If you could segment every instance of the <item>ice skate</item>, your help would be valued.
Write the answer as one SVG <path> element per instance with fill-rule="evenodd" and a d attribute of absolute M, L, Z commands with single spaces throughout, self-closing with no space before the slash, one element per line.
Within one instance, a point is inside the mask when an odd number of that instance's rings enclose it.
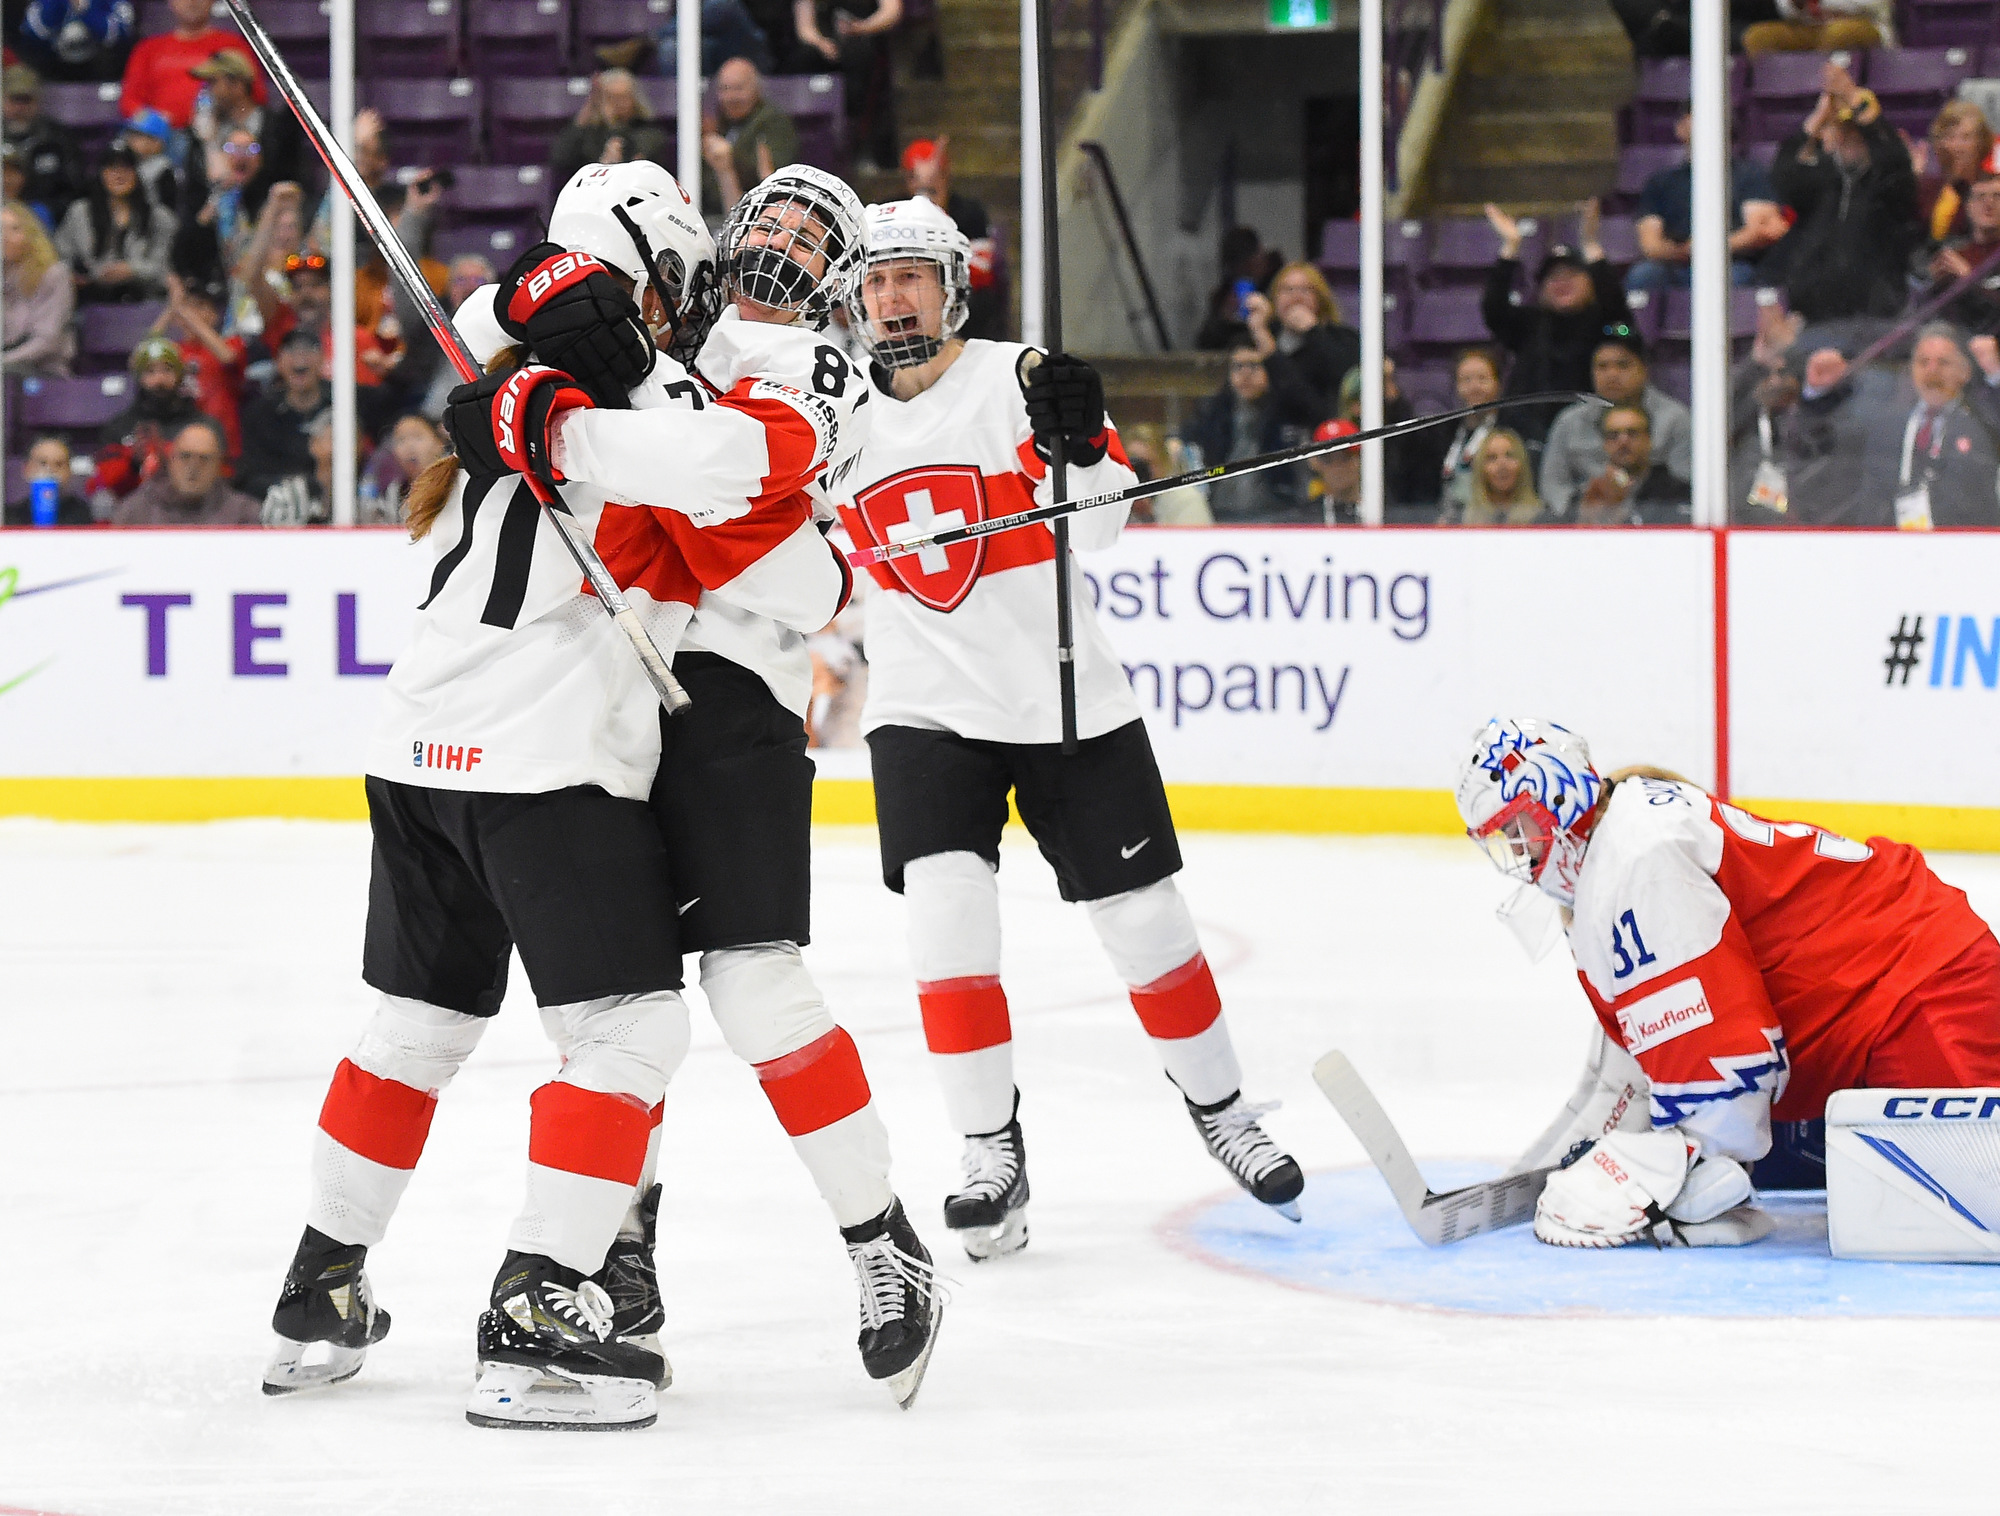
<path fill-rule="evenodd" d="M 1029 1199 L 1024 1140 L 1018 1119 L 1018 1091 L 1014 1114 L 1006 1127 L 996 1132 L 967 1136 L 962 1156 L 964 1179 L 961 1188 L 944 1201 L 944 1222 L 974 1261 L 982 1261 L 1021 1250 L 1029 1239 L 1025 1208 Z"/>
<path fill-rule="evenodd" d="M 1302 1220 L 1297 1200 L 1304 1187 L 1304 1178 L 1295 1160 L 1274 1144 L 1258 1123 L 1257 1117 L 1276 1108 L 1276 1104 L 1252 1105 L 1239 1092 L 1209 1107 L 1187 1101 L 1188 1111 L 1210 1153 L 1249 1194 L 1296 1224 Z"/>
<path fill-rule="evenodd" d="M 899 1405 L 906 1410 L 913 1404 L 924 1377 L 942 1319 L 944 1299 L 931 1258 L 911 1226 L 898 1199 L 879 1217 L 841 1231 L 859 1281 L 861 1325 L 858 1344 L 868 1376 L 887 1382 Z"/>
<path fill-rule="evenodd" d="M 622 1231 L 608 1251 L 603 1267 L 592 1278 L 611 1300 L 613 1312 L 613 1337 L 646 1350 L 659 1357 L 660 1373 L 654 1384 L 657 1390 L 671 1386 L 672 1370 L 662 1351 L 659 1334 L 665 1320 L 655 1261 L 657 1222 L 662 1190 L 656 1183 L 641 1199 L 638 1206 L 642 1233 L 634 1237 Z"/>
<path fill-rule="evenodd" d="M 601 1285 L 543 1256 L 510 1251 L 494 1284 L 492 1308 L 481 1315 L 478 1333 L 479 1374 L 465 1415 L 472 1424 L 486 1427 L 549 1430 L 632 1430 L 652 1425 L 657 1418 L 655 1386 L 663 1380 L 664 1366 L 659 1354 L 616 1336 L 614 1304 Z"/>
<path fill-rule="evenodd" d="M 272 1321 L 280 1342 L 264 1373 L 263 1392 L 275 1396 L 329 1386 L 353 1377 L 361 1369 L 368 1347 L 386 1337 L 392 1319 L 374 1305 L 364 1270 L 366 1246 L 341 1244 L 308 1226 L 290 1267 Z"/>

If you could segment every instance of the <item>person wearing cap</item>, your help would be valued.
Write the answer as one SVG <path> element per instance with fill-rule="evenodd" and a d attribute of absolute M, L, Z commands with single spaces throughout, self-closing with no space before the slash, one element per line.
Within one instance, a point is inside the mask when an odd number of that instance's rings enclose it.
<path fill-rule="evenodd" d="M 307 169 L 308 146 L 292 112 L 258 104 L 258 73 L 246 55 L 227 49 L 218 51 L 189 71 L 204 85 L 190 128 L 191 137 L 204 151 L 189 155 L 189 175 L 205 172 L 215 180 L 223 177 L 230 142 L 245 134 L 252 139 L 252 149 L 247 155 L 247 173 L 230 176 L 240 180 L 242 209 L 253 219 L 259 214 L 271 187 L 278 182 L 297 182 Z M 357 148 L 361 124 L 357 120 Z"/>
<path fill-rule="evenodd" d="M 174 130 L 185 130 L 192 122 L 204 82 L 192 72 L 219 51 L 234 51 L 251 62 L 251 51 L 240 36 L 211 25 L 209 0 L 169 0 L 173 23 L 171 32 L 142 39 L 135 47 L 126 66 L 120 108 L 127 119 L 146 107 L 160 111 Z M 252 98 L 261 105 L 267 98 L 263 81 L 253 73 Z"/>
<path fill-rule="evenodd" d="M 140 183 L 137 156 L 116 140 L 100 154 L 95 182 L 84 197 L 72 203 L 53 239 L 57 250 L 74 272 L 79 303 L 154 300 L 164 291 L 169 251 L 177 224 L 172 213 L 154 204 Z"/>
<path fill-rule="evenodd" d="M 1692 421 L 1687 407 L 1650 384 L 1643 342 L 1628 324 L 1621 323 L 1603 331 L 1591 359 L 1591 390 L 1601 401 L 1642 406 L 1649 418 L 1649 452 L 1686 479 L 1692 472 Z M 1580 401 L 1561 412 L 1547 434 L 1540 469 L 1540 492 L 1547 511 L 1556 518 L 1565 518 L 1590 481 L 1605 472 L 1607 456 L 1600 424 L 1603 407 L 1593 402 Z"/>
<path fill-rule="evenodd" d="M 179 182 L 168 150 L 173 133 L 164 115 L 151 107 L 138 111 L 126 121 L 117 139 L 133 152 L 141 181 L 156 204 L 173 210 L 178 204 Z"/>
<path fill-rule="evenodd" d="M 120 78 L 137 30 L 132 0 L 29 0 L 21 17 L 18 41 L 24 55 L 46 79 L 73 82 L 111 81 Z"/>
<path fill-rule="evenodd" d="M 1554 390 L 1582 391 L 1590 387 L 1591 357 L 1605 328 L 1631 321 L 1624 290 L 1599 241 L 1600 206 L 1593 198 L 1580 207 L 1577 245 L 1558 243 L 1549 248 L 1538 267 L 1532 300 L 1513 303 L 1523 232 L 1518 222 L 1491 203 L 1485 207 L 1487 218 L 1501 240 L 1499 254 L 1487 280 L 1481 303 L 1482 316 L 1491 334 L 1513 357 L 1505 393 L 1511 396 Z M 1560 405 L 1514 407 L 1505 413 L 1507 421 L 1533 443 L 1544 436 Z"/>
<path fill-rule="evenodd" d="M 1309 500 L 1318 507 L 1325 525 L 1356 524 L 1360 521 L 1361 487 L 1361 451 L 1359 447 L 1352 447 L 1318 455 L 1307 461 L 1314 477 L 1309 490 Z M 1356 435 L 1360 429 L 1353 421 L 1335 418 L 1321 423 L 1313 433 L 1313 440 L 1323 442 Z"/>
<path fill-rule="evenodd" d="M 154 329 L 179 338 L 179 350 L 187 371 L 187 386 L 193 390 L 198 407 L 221 425 L 232 461 L 242 450 L 239 416 L 247 366 L 247 345 L 241 336 L 222 337 L 223 314 L 228 302 L 228 286 L 220 281 L 191 282 L 169 275 L 169 302 Z"/>
<path fill-rule="evenodd" d="M 968 264 L 970 287 L 967 323 L 961 332 L 969 339 L 1000 339 L 1005 317 L 1005 291 L 996 283 L 995 248 L 988 211 L 981 201 L 952 188 L 948 135 L 934 139 L 916 138 L 905 147 L 900 163 L 907 195 L 926 198 L 941 208 L 967 238 L 970 245 Z"/>
<path fill-rule="evenodd" d="M 1823 73 L 1823 92 L 1804 124 L 1781 144 L 1772 168 L 1773 191 L 1797 215 L 1792 229 L 1769 256 L 1782 278 L 1787 306 L 1813 324 L 1854 316 L 1895 317 L 1907 303 L 1907 265 L 1925 236 L 1917 214 L 1917 181 L 1908 149 L 1871 92 L 1857 87 L 1845 69 L 1829 61 Z"/>
<path fill-rule="evenodd" d="M 136 387 L 133 402 L 125 412 L 103 425 L 95 458 L 96 466 L 90 489 L 94 505 L 102 515 L 159 471 L 174 433 L 187 422 L 202 418 L 200 408 L 182 387 L 187 371 L 177 346 L 165 336 L 154 334 L 139 341 L 127 363 Z"/>
<path fill-rule="evenodd" d="M 72 133 L 42 110 L 42 84 L 35 72 L 23 64 L 13 64 L 0 71 L 0 122 L 4 122 L 4 138 L 24 176 L 18 198 L 31 205 L 51 228 L 58 223 L 83 187 L 83 157 Z"/>
<path fill-rule="evenodd" d="M 1652 174 L 1641 192 L 1634 231 L 1643 257 L 1627 271 L 1627 292 L 1688 288 L 1691 281 L 1692 165 L 1685 157 L 1681 162 Z M 1765 169 L 1753 158 L 1738 156 L 1730 166 L 1731 227 L 1728 239 L 1733 284 L 1746 285 L 1754 282 L 1762 253 L 1782 238 L 1788 228 Z M 1676 121 L 1675 136 L 1684 147 L 1691 141 L 1692 110 L 1684 107 Z"/>

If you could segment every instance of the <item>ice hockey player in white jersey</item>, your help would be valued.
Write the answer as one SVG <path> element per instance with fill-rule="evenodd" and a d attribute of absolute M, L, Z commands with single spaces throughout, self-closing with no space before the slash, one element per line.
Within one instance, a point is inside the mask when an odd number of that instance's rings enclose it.
<path fill-rule="evenodd" d="M 673 502 L 688 473 L 702 479 L 703 511 L 658 513 L 671 546 L 699 581 L 699 594 L 673 663 L 694 704 L 663 724 L 661 759 L 651 798 L 674 870 L 682 948 L 701 952 L 701 985 L 731 1048 L 754 1066 L 775 1112 L 840 1225 L 861 1286 L 863 1365 L 908 1405 L 928 1361 L 941 1308 L 926 1253 L 890 1187 L 888 1141 L 853 1040 L 833 1019 L 800 954 L 809 934 L 812 764 L 805 754 L 804 716 L 812 693 L 806 636 L 831 622 L 852 590 L 845 562 L 817 528 L 824 474 L 845 467 L 866 435 L 869 413 L 866 383 L 819 328 L 860 260 L 860 204 L 837 178 L 796 166 L 767 179 L 739 203 L 721 234 L 721 275 L 729 303 L 669 405 L 651 405 L 635 390 L 632 409 L 579 411 L 543 422 L 552 467 L 628 498 Z M 544 302 L 499 291 L 532 336 L 553 328 L 576 375 L 616 382 L 631 333 L 579 305 L 574 323 L 563 291 Z M 609 262 L 620 227 L 605 215 L 591 249 Z M 616 187 L 653 166 L 581 170 Z M 476 387 L 463 394 L 471 430 L 480 416 Z M 580 235 L 552 222 L 551 235 L 573 244 Z"/>
<path fill-rule="evenodd" d="M 945 1201 L 945 1221 L 976 1260 L 1024 1246 L 1028 1184 L 1006 996 L 1000 981 L 999 846 L 1010 790 L 1068 900 L 1081 901 L 1207 1148 L 1246 1191 L 1295 1220 L 1304 1180 L 1296 1163 L 1266 1136 L 1247 1101 L 1218 994 L 1188 909 L 1171 878 L 1182 867 L 1172 818 L 1136 700 L 1088 605 L 1075 608 L 1079 750 L 1062 755 L 1055 640 L 1055 543 L 1049 527 L 1040 525 L 889 561 L 872 570 L 881 591 L 868 602 L 870 684 L 861 720 L 871 753 L 885 883 L 905 896 L 922 1022 L 951 1118 L 965 1136 L 963 1185 Z M 849 299 L 850 321 L 873 357 L 874 427 L 854 466 L 833 486 L 855 543 L 885 545 L 901 532 L 1003 517 L 1045 501 L 1048 447 L 1062 437 L 1076 495 L 1114 490 L 1136 481 L 1104 409 L 1101 380 L 1083 360 L 1043 354 L 1024 390 L 1022 345 L 959 338 L 968 307 L 967 241 L 945 214 L 926 199 L 869 207 L 867 267 Z M 1126 522 L 1124 508 L 1106 507 L 1074 517 L 1074 543 L 1083 552 L 1110 546 Z"/>
<path fill-rule="evenodd" d="M 477 1425 L 621 1428 L 650 1425 L 668 1369 L 655 1344 L 618 1328 L 606 1263 L 653 1157 L 663 1092 L 689 1043 L 671 858 L 647 802 L 659 760 L 658 703 L 633 651 L 583 585 L 575 563 L 517 471 L 519 463 L 461 470 L 447 458 L 410 492 L 410 526 L 437 554 L 411 646 L 392 671 L 366 769 L 373 851 L 362 975 L 378 996 L 372 1021 L 334 1076 L 316 1131 L 308 1221 L 273 1319 L 281 1341 L 263 1386 L 277 1395 L 350 1378 L 390 1321 L 375 1305 L 363 1269 L 368 1248 L 380 1242 L 423 1149 L 438 1097 L 475 1046 L 505 992 L 510 949 L 519 951 L 562 1068 L 531 1097 L 527 1195 L 477 1331 L 479 1373 L 467 1414 Z M 567 484 L 562 502 L 594 540 L 655 638 L 670 646 L 694 599 L 621 548 L 653 530 L 656 516 L 587 485 Z M 585 392 L 554 371 L 529 367 L 493 376 L 494 404 L 516 407 L 521 417 L 592 403 Z M 563 274 L 583 298 L 613 309 L 631 305 L 595 260 L 574 256 Z M 632 208 L 663 244 L 677 232 L 659 199 Z M 665 314 L 684 339 L 707 321 L 692 303 Z M 627 317 L 648 355 L 652 337 Z"/>

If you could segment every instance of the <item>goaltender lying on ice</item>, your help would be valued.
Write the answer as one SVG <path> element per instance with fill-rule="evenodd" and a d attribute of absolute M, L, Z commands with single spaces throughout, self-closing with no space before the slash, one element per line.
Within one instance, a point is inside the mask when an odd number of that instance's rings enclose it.
<path fill-rule="evenodd" d="M 1793 1137 L 1824 1122 L 1830 1241 L 1836 1256 L 1946 1261 L 2000 1260 L 2000 1087 L 2000 1025 L 2000 943 L 1961 893 L 1936 878 L 1917 849 L 1879 836 L 1860 843 L 1805 824 L 1763 820 L 1661 769 L 1631 769 L 1600 777 L 1580 736 L 1544 720 L 1490 720 L 1477 732 L 1457 774 L 1456 800 L 1469 834 L 1524 891 L 1502 909 L 1511 926 L 1533 920 L 1534 889 L 1557 903 L 1582 987 L 1599 1021 L 1599 1039 L 1571 1106 L 1512 1170 L 1513 1180 L 1432 1197 L 1346 1060 L 1330 1055 L 1315 1072 L 1428 1241 L 1446 1241 L 1525 1218 L 1520 1179 L 1547 1172 L 1533 1211 L 1536 1236 L 1559 1247 L 1744 1245 L 1769 1233 L 1770 1219 L 1755 1206 L 1750 1165 L 1800 1156 L 1773 1150 L 1773 1123 Z M 1434 1236 L 1419 1219 L 1434 1211 L 1447 1222 Z"/>

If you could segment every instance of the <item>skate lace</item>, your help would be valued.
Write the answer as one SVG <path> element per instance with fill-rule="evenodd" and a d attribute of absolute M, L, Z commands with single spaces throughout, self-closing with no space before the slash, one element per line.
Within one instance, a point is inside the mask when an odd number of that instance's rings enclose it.
<path fill-rule="evenodd" d="M 1202 1118 L 1214 1154 L 1234 1171 L 1254 1181 L 1283 1161 L 1286 1156 L 1261 1129 L 1257 1118 L 1280 1108 L 1281 1102 L 1252 1103 L 1240 1098 L 1219 1112 L 1204 1114 Z"/>
<path fill-rule="evenodd" d="M 966 1138 L 962 1158 L 964 1181 L 959 1194 L 993 1199 L 1004 1195 L 1013 1184 L 1019 1171 L 1019 1163 L 1012 1145 L 1004 1133 L 988 1136 L 970 1136 Z"/>
<path fill-rule="evenodd" d="M 904 1285 L 911 1285 L 926 1295 L 948 1302 L 951 1296 L 945 1286 L 952 1281 L 932 1265 L 903 1252 L 887 1234 L 866 1243 L 848 1245 L 859 1278 L 862 1325 L 865 1329 L 879 1329 L 904 1317 Z"/>
<path fill-rule="evenodd" d="M 552 1282 L 547 1285 L 547 1298 L 554 1311 L 570 1324 L 588 1332 L 600 1342 L 607 1340 L 613 1324 L 614 1310 L 610 1296 L 594 1281 L 586 1279 L 574 1291 Z"/>

